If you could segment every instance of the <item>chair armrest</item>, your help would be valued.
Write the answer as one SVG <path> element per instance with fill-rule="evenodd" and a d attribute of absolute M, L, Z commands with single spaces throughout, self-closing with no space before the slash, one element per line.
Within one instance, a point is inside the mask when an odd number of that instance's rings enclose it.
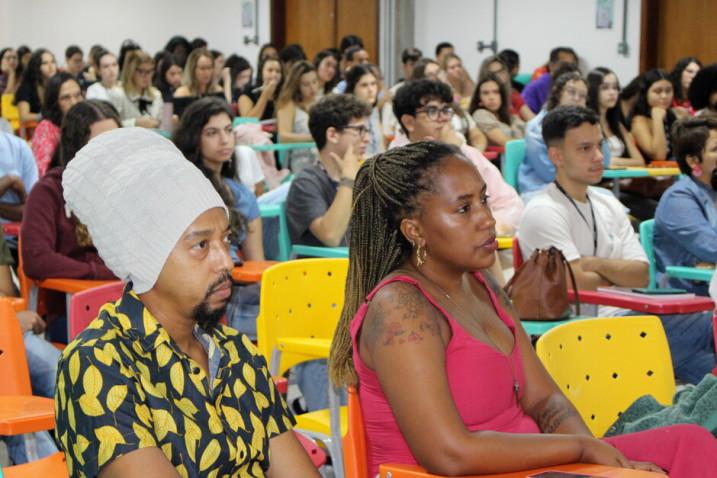
<path fill-rule="evenodd" d="M 9 395 L 7 396 L 0 396 L 0 435 L 7 435 L 11 436 L 21 434 L 53 429 L 55 427 L 54 406 L 54 402 L 52 399 L 38 396 L 23 396 Z"/>

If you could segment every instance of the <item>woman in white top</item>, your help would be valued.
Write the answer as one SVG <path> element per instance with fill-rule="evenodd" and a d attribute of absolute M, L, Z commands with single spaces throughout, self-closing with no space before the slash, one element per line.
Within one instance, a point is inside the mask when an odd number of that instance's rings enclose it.
<path fill-rule="evenodd" d="M 352 67 L 346 74 L 346 85 L 345 94 L 352 94 L 369 105 L 373 109 L 369 119 L 369 126 L 370 138 L 365 153 L 367 158 L 386 150 L 385 137 L 384 137 L 378 104 L 379 81 L 370 65 L 360 64 Z"/>
<path fill-rule="evenodd" d="M 497 146 L 504 146 L 510 140 L 523 138 L 525 133 L 525 123 L 517 115 L 511 114 L 510 105 L 507 89 L 504 83 L 500 81 L 496 74 L 488 73 L 480 80 L 472 96 L 469 111 L 478 126 L 487 137 L 490 145 Z"/>
<path fill-rule="evenodd" d="M 312 64 L 304 60 L 300 60 L 293 64 L 288 74 L 286 82 L 277 100 L 277 126 L 280 143 L 292 143 L 313 142 L 308 125 L 308 112 L 310 108 L 316 101 L 318 96 L 319 84 L 315 68 Z M 288 166 L 292 172 L 297 173 L 302 169 L 314 163 L 317 157 L 316 148 L 291 150 L 288 156 L 289 160 Z"/>
<path fill-rule="evenodd" d="M 588 91 L 587 106 L 598 114 L 603 135 L 609 146 L 611 155 L 610 167 L 645 167 L 645 161 L 632 136 L 620 120 L 620 109 L 618 103 L 620 87 L 617 77 L 613 71 L 603 67 L 597 67 L 587 75 Z"/>
<path fill-rule="evenodd" d="M 141 50 L 134 50 L 127 54 L 122 70 L 121 77 L 122 82 L 120 92 L 112 101 L 119 113 L 124 127 L 138 127 L 155 128 L 159 127 L 162 116 L 163 104 L 161 93 L 152 84 L 152 78 L 154 71 L 154 61 L 150 55 Z"/>
<path fill-rule="evenodd" d="M 96 54 L 95 62 L 98 66 L 99 81 L 96 82 L 89 86 L 85 95 L 86 99 L 98 99 L 111 102 L 113 97 L 118 94 L 117 85 L 118 87 L 119 67 L 116 56 L 107 50 L 102 49 Z"/>

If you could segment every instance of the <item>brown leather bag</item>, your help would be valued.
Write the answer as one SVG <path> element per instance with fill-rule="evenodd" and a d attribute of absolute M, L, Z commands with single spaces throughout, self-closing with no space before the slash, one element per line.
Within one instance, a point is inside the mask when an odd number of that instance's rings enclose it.
<path fill-rule="evenodd" d="M 570 305 L 567 294 L 566 268 L 568 270 L 576 296 L 577 314 L 581 314 L 577 286 L 571 267 L 560 250 L 554 247 L 547 249 L 536 249 L 530 259 L 524 262 L 504 288 L 518 313 L 521 320 L 548 321 L 567 319 L 570 315 Z"/>

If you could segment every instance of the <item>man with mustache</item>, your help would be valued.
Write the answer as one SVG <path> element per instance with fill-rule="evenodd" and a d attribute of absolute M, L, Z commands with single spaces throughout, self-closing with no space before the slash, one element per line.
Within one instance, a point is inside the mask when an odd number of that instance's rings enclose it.
<path fill-rule="evenodd" d="M 264 359 L 245 336 L 219 323 L 231 295 L 231 270 L 233 265 L 228 252 L 230 230 L 225 205 L 208 180 L 169 141 L 152 132 L 135 128 L 105 132 L 88 143 L 64 171 L 63 186 L 67 208 L 88 228 L 99 253 L 109 268 L 128 283 L 120 300 L 104 305 L 96 319 L 65 350 L 58 366 L 56 405 L 57 437 L 66 456 L 70 476 L 108 477 L 143 476 L 165 477 L 210 476 L 292 477 L 319 477 L 291 429 L 294 421 L 274 386 Z"/>

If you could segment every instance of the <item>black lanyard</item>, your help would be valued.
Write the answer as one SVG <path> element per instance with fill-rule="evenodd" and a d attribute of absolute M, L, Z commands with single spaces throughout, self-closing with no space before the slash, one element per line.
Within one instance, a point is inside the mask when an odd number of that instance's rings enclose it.
<path fill-rule="evenodd" d="M 593 241 L 594 247 L 593 256 L 596 256 L 597 252 L 598 242 L 598 238 L 597 223 L 595 218 L 594 209 L 590 198 L 586 190 L 586 195 L 587 201 L 590 207 L 592 222 Z M 590 224 L 571 196 L 567 193 L 561 185 L 555 179 L 554 183 L 559 191 L 569 200 L 576 210 L 588 228 L 590 228 Z"/>

